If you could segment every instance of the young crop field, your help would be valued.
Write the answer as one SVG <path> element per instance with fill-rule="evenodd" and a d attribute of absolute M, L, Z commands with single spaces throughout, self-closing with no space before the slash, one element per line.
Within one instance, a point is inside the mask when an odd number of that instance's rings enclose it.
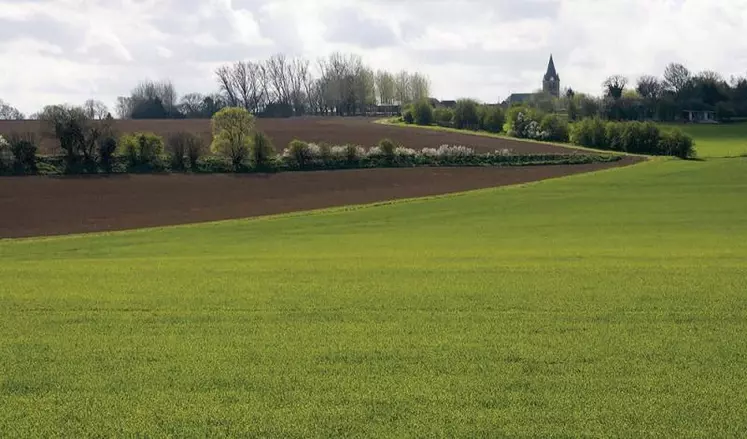
<path fill-rule="evenodd" d="M 100 234 L 0 241 L 0 437 L 216 437 L 742 437 L 747 435 L 747 186 L 746 158 L 710 158 L 702 162 L 659 158 L 635 165 L 524 184 L 424 199 L 259 218 Z"/>
<path fill-rule="evenodd" d="M 680 128 L 692 136 L 697 140 L 697 155 L 702 158 L 715 157 L 730 157 L 747 156 L 747 123 L 743 122 L 742 123 L 709 125 L 711 124 L 669 124 L 663 126 L 671 126 Z"/>

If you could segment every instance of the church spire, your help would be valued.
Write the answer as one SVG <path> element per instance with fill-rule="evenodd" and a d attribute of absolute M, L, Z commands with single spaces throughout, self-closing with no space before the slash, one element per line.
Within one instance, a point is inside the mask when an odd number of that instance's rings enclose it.
<path fill-rule="evenodd" d="M 546 82 L 547 81 L 554 79 L 555 81 L 559 81 L 559 77 L 556 70 L 552 54 L 551 53 L 546 73 L 544 78 Z"/>
<path fill-rule="evenodd" d="M 560 78 L 556 70 L 552 54 L 551 53 L 548 65 L 546 74 L 544 75 L 543 82 L 543 92 L 548 93 L 558 98 L 560 94 Z"/>

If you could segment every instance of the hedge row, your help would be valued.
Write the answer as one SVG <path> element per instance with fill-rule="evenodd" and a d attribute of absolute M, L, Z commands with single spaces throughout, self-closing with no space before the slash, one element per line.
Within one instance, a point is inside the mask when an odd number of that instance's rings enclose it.
<path fill-rule="evenodd" d="M 443 145 L 438 148 L 425 148 L 419 151 L 398 145 L 389 140 L 383 140 L 376 146 L 367 149 L 356 145 L 345 145 L 337 146 L 309 143 L 295 139 L 281 154 L 270 153 L 262 160 L 248 157 L 237 167 L 232 157 L 217 155 L 202 155 L 200 148 L 192 148 L 198 141 L 189 133 L 180 133 L 170 136 L 167 143 L 169 152 L 165 152 L 163 139 L 148 132 L 124 135 L 120 140 L 119 147 L 95 168 L 71 168 L 65 155 L 34 157 L 34 165 L 23 169 L 3 168 L 2 174 L 34 174 L 129 173 L 189 172 L 200 173 L 271 172 L 306 170 L 357 169 L 366 168 L 433 166 L 519 166 L 549 164 L 579 164 L 620 160 L 619 156 L 592 154 L 575 154 L 517 155 L 508 150 L 501 150 L 488 153 L 476 153 L 473 149 L 463 146 Z M 269 145 L 263 145 L 266 152 Z"/>
<path fill-rule="evenodd" d="M 505 119 L 504 112 L 500 106 L 482 105 L 471 99 L 461 99 L 457 101 L 454 109 L 442 107 L 434 108 L 428 100 L 424 99 L 407 106 L 403 109 L 401 120 L 406 123 L 426 126 L 434 124 L 443 127 L 474 130 L 481 130 L 493 133 L 499 133 L 503 130 Z"/>
<path fill-rule="evenodd" d="M 649 122 L 616 122 L 606 121 L 599 118 L 588 118 L 575 123 L 571 126 L 570 135 L 571 142 L 580 146 L 641 154 L 676 156 L 682 158 L 692 158 L 695 154 L 692 138 L 678 129 L 668 130 L 661 130 L 656 124 Z"/>
<path fill-rule="evenodd" d="M 595 118 L 583 119 L 573 124 L 569 124 L 566 118 L 523 105 L 514 106 L 508 109 L 504 119 L 501 108 L 481 105 L 471 100 L 459 100 L 454 110 L 443 108 L 433 109 L 428 101 L 420 101 L 404 110 L 402 120 L 406 123 L 422 125 L 436 125 L 461 129 L 481 130 L 495 133 L 499 133 L 504 129 L 509 136 L 534 140 L 564 143 L 570 142 L 580 146 L 641 154 L 674 156 L 689 159 L 695 155 L 692 138 L 678 129 L 662 130 L 652 122 L 613 122 Z"/>

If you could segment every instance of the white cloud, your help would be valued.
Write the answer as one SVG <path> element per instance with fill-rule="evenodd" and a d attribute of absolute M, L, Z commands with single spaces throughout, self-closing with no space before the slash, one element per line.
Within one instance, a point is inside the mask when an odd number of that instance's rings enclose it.
<path fill-rule="evenodd" d="M 539 88 L 549 54 L 553 52 L 563 86 L 597 94 L 606 75 L 622 73 L 632 79 L 643 73 L 661 74 L 668 61 L 682 62 L 693 70 L 715 69 L 726 76 L 747 73 L 747 39 L 742 37 L 747 26 L 747 0 L 423 0 L 417 1 L 369 0 L 139 0 L 0 0 L 0 56 L 4 64 L 0 74 L 0 97 L 29 113 L 45 104 L 62 102 L 79 103 L 94 95 L 112 105 L 118 95 L 125 95 L 140 78 L 171 78 L 181 93 L 214 91 L 215 81 L 211 74 L 217 65 L 242 59 L 263 58 L 277 51 L 314 59 L 339 49 L 360 54 L 374 68 L 419 70 L 431 76 L 434 95 L 441 98 L 469 96 L 492 102 L 513 92 L 532 91 Z"/>

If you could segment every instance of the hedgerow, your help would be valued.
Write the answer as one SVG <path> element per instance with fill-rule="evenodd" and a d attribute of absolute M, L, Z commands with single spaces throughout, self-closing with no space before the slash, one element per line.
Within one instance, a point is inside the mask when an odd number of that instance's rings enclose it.
<path fill-rule="evenodd" d="M 608 122 L 598 118 L 588 118 L 573 124 L 570 131 L 570 142 L 580 146 L 640 154 L 676 156 L 682 158 L 690 158 L 694 156 L 693 139 L 679 129 L 661 131 L 657 125 L 651 122 Z"/>
<path fill-rule="evenodd" d="M 251 140 L 251 154 L 238 164 L 235 157 L 220 154 L 203 156 L 189 152 L 199 151 L 204 144 L 197 138 L 187 134 L 179 133 L 168 138 L 168 152 L 164 152 L 163 138 L 147 133 L 135 133 L 122 136 L 117 149 L 108 142 L 100 144 L 101 167 L 98 172 L 117 173 L 182 172 L 188 169 L 185 157 L 189 160 L 189 171 L 200 173 L 267 172 L 303 170 L 321 170 L 396 167 L 437 166 L 518 166 L 540 164 L 569 164 L 617 161 L 619 156 L 595 154 L 558 154 L 528 155 L 516 154 L 506 149 L 481 154 L 468 146 L 443 144 L 436 148 L 411 149 L 386 138 L 368 149 L 358 145 L 329 145 L 293 140 L 279 156 L 275 153 L 269 138 L 260 132 L 255 132 Z M 42 156 L 35 159 L 35 172 L 39 174 L 55 174 L 70 173 L 67 156 Z M 0 136 L 0 173 L 9 174 L 13 172 L 13 156 L 8 142 Z"/>
<path fill-rule="evenodd" d="M 9 134 L 7 137 L 0 136 L 0 173 L 11 174 L 32 174 L 36 172 L 36 156 L 37 148 L 35 135 L 32 133 L 14 133 Z"/>

